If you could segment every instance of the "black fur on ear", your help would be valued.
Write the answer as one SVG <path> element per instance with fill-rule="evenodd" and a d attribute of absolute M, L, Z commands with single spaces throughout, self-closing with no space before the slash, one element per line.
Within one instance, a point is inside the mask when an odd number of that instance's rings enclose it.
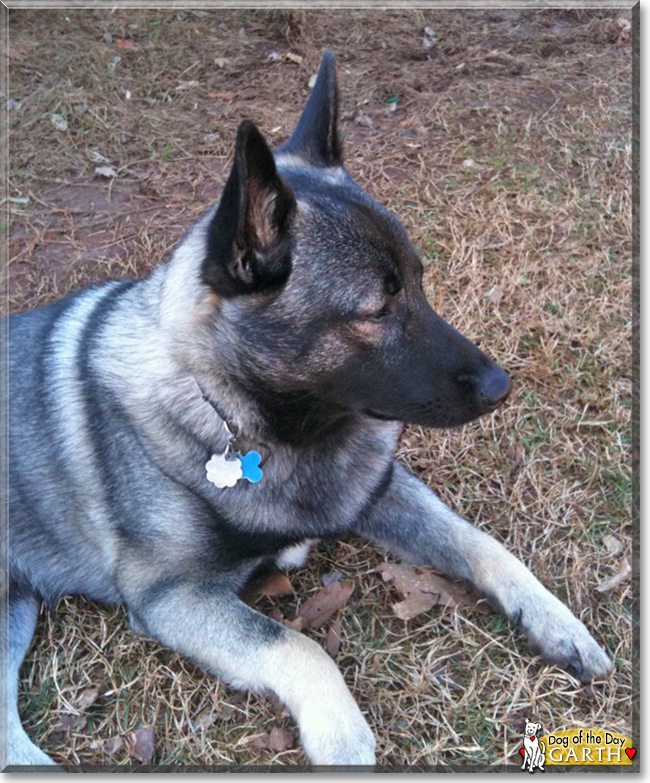
<path fill-rule="evenodd" d="M 226 184 L 216 213 L 211 223 L 208 239 L 207 256 L 203 265 L 203 280 L 219 295 L 227 298 L 277 288 L 285 283 L 291 271 L 291 245 L 289 229 L 295 206 L 295 199 L 291 189 L 278 174 L 271 150 L 255 125 L 249 121 L 243 121 L 238 128 L 234 164 Z"/>
<path fill-rule="evenodd" d="M 320 167 L 342 166 L 342 147 L 338 133 L 338 94 L 334 54 L 329 49 L 322 59 L 315 85 L 292 136 L 287 142 L 277 150 L 282 153 L 294 154 L 303 158 L 312 165 Z"/>

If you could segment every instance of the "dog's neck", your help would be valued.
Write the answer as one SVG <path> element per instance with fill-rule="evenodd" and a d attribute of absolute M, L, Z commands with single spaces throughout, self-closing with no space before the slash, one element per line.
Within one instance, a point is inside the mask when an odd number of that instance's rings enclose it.
<path fill-rule="evenodd" d="M 230 384 L 216 386 L 208 379 L 195 378 L 204 402 L 215 411 L 215 426 L 221 426 L 224 421 L 229 430 L 236 434 L 238 441 L 245 442 L 248 448 L 262 447 L 270 450 L 287 447 L 295 448 L 325 445 L 333 441 L 342 441 L 350 434 L 363 426 L 361 419 L 349 412 L 323 402 L 309 393 L 299 392 L 282 394 L 270 391 L 262 384 Z"/>

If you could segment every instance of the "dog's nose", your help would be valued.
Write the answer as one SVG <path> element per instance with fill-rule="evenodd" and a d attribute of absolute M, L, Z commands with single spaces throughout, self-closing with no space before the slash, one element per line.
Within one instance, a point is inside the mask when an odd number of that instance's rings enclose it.
<path fill-rule="evenodd" d="M 509 374 L 496 364 L 493 364 L 478 378 L 477 389 L 478 396 L 483 406 L 488 410 L 495 409 L 507 399 L 511 391 L 512 385 Z"/>
<path fill-rule="evenodd" d="M 473 397 L 483 413 L 489 412 L 495 409 L 505 401 L 511 392 L 512 385 L 508 373 L 491 361 L 488 366 L 470 375 L 463 374 L 458 379 L 462 386 L 470 389 Z"/>

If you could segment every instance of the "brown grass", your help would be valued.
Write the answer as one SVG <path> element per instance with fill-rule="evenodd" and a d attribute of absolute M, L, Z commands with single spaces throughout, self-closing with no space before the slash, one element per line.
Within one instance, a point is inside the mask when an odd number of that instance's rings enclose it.
<path fill-rule="evenodd" d="M 438 312 L 486 349 L 514 376 L 514 398 L 500 413 L 458 431 L 442 433 L 411 427 L 401 440 L 400 455 L 451 507 L 505 543 L 587 624 L 615 658 L 615 672 L 608 681 L 584 688 L 567 674 L 532 657 L 522 639 L 497 616 L 442 610 L 403 624 L 390 611 L 394 594 L 374 570 L 384 556 L 360 540 L 319 547 L 307 566 L 293 574 L 295 597 L 259 600 L 260 609 L 289 614 L 321 585 L 321 574 L 336 569 L 357 586 L 343 617 L 345 640 L 337 662 L 377 735 L 381 763 L 503 763 L 518 752 L 525 717 L 541 721 L 545 731 L 593 726 L 631 735 L 632 685 L 631 584 L 600 594 L 594 588 L 631 558 L 630 420 L 631 384 L 631 50 L 612 11 L 213 12 L 104 11 L 12 11 L 10 18 L 10 97 L 22 103 L 10 109 L 11 155 L 10 198 L 29 198 L 28 204 L 9 201 L 11 309 L 33 308 L 93 280 L 142 274 L 165 255 L 191 220 L 218 197 L 240 119 L 251 117 L 274 143 L 286 138 L 308 93 L 307 84 L 326 46 L 337 51 L 348 168 L 369 191 L 399 213 L 427 263 L 426 290 Z M 52 617 L 43 617 L 23 673 L 21 708 L 28 731 L 57 761 L 105 763 L 99 740 L 127 734 L 141 724 L 155 726 L 156 763 L 305 763 L 300 747 L 277 754 L 252 747 L 254 737 L 275 726 L 293 727 L 285 712 L 268 700 L 236 693 L 168 651 L 129 632 L 122 609 L 100 607 L 80 599 L 64 599 Z M 103 687 L 82 730 L 57 731 L 59 712 L 73 710 L 82 690 L 94 684 Z M 121 172 L 111 182 L 94 177 L 97 151 Z M 270 51 L 300 54 L 303 63 L 266 61 Z M 428 52 L 421 46 L 424 26 L 434 27 L 438 40 Z M 50 114 L 67 116 L 68 131 L 55 130 Z M 609 554 L 607 535 L 621 541 L 622 552 Z M 359 112 L 372 118 L 372 126 L 354 123 Z M 117 47 L 117 39 L 132 39 L 135 49 Z M 130 764 L 124 749 L 112 761 Z M 385 98 L 400 96 L 394 113 Z"/>

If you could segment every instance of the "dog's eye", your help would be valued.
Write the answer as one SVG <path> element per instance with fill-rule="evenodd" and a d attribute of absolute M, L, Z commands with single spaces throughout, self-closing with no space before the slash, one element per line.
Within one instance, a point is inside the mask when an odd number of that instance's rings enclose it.
<path fill-rule="evenodd" d="M 386 302 L 381 308 L 375 312 L 368 315 L 367 318 L 372 321 L 380 321 L 391 314 L 390 302 Z"/>

